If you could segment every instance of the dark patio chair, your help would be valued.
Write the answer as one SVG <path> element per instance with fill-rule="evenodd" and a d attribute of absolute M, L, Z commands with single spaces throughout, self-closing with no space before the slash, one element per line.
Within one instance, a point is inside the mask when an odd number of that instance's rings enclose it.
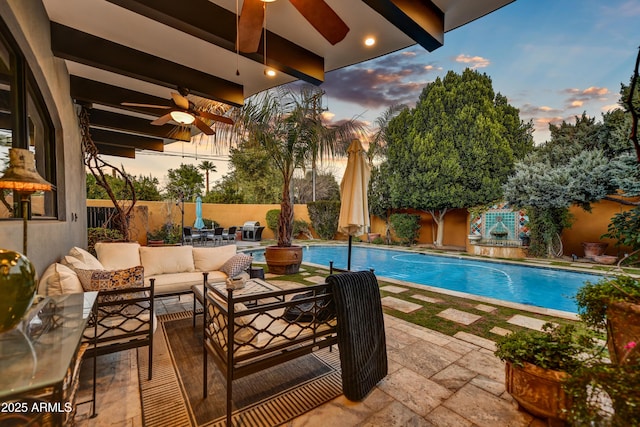
<path fill-rule="evenodd" d="M 184 241 L 189 243 L 194 244 L 194 240 L 197 242 L 201 241 L 202 235 L 196 230 L 195 232 L 191 226 L 184 226 L 183 229 Z"/>
<path fill-rule="evenodd" d="M 207 242 L 209 240 L 213 241 L 214 247 L 219 241 L 221 245 L 222 243 L 222 236 L 224 229 L 223 227 L 215 227 L 213 231 L 213 233 L 207 233 L 206 238 Z"/>
<path fill-rule="evenodd" d="M 233 226 L 228 228 L 227 232 L 223 232 L 222 237 L 223 242 L 228 243 L 232 241 L 236 242 L 235 241 L 235 236 L 237 228 L 237 226 Z"/>

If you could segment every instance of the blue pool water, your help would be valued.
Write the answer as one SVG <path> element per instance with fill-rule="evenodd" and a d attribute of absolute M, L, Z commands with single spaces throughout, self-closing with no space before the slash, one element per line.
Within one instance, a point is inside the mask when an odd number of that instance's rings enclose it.
<path fill-rule="evenodd" d="M 496 262 L 480 261 L 464 258 L 438 256 L 376 248 L 353 246 L 352 251 L 351 271 L 374 269 L 377 276 L 386 277 L 513 302 L 576 313 L 577 309 L 573 297 L 585 281 L 598 282 L 603 276 L 554 269 L 523 266 Z M 334 261 L 334 267 L 346 269 L 347 259 L 347 246 L 309 246 L 304 248 L 303 255 L 304 262 L 328 266 L 330 261 Z M 264 252 L 253 252 L 256 262 L 264 262 Z"/>

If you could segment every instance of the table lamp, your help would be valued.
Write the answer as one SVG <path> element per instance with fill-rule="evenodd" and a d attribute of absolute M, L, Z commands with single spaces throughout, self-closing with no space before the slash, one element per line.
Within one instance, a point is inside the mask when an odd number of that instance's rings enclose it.
<path fill-rule="evenodd" d="M 15 190 L 20 196 L 23 220 L 23 254 L 27 255 L 27 224 L 29 217 L 29 212 L 30 198 L 31 194 L 37 191 L 50 191 L 55 188 L 54 186 L 39 175 L 35 167 L 35 160 L 34 153 L 26 149 L 16 148 L 11 148 L 9 151 L 9 166 L 0 180 L 0 189 L 6 189 Z"/>

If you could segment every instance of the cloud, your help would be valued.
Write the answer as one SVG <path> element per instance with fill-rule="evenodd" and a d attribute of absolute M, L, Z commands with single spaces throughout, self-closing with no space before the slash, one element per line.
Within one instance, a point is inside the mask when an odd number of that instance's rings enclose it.
<path fill-rule="evenodd" d="M 617 102 L 616 104 L 612 104 L 604 105 L 601 107 L 601 111 L 606 112 L 612 111 L 617 109 L 621 109 L 621 107 Z"/>
<path fill-rule="evenodd" d="M 520 116 L 524 118 L 532 118 L 542 114 L 546 115 L 551 114 L 559 114 L 563 112 L 559 109 L 554 108 L 547 106 L 538 106 L 530 104 L 525 104 L 519 107 L 520 112 Z"/>
<path fill-rule="evenodd" d="M 472 69 L 489 67 L 491 61 L 487 59 L 480 56 L 472 56 L 461 54 L 454 58 L 455 62 L 463 63 L 468 65 Z"/>
<path fill-rule="evenodd" d="M 572 88 L 562 89 L 561 94 L 569 95 L 568 96 L 565 101 L 566 108 L 580 108 L 584 106 L 584 104 L 593 101 L 605 101 L 610 93 L 608 88 L 591 86 L 585 89 Z"/>
<path fill-rule="evenodd" d="M 428 82 L 427 76 L 441 72 L 443 68 L 435 63 L 425 63 L 419 60 L 425 53 L 413 51 L 401 51 L 366 63 L 333 71 L 326 74 L 322 87 L 329 97 L 357 104 L 367 108 L 384 108 L 390 105 L 402 103 L 409 105 L 414 104 L 423 88 Z"/>

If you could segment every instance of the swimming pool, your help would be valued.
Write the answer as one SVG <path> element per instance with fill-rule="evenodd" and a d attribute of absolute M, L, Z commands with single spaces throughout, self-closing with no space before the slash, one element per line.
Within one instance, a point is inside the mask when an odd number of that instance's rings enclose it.
<path fill-rule="evenodd" d="M 431 286 L 513 302 L 576 313 L 577 308 L 573 297 L 586 280 L 595 282 L 601 279 L 600 275 L 573 272 L 557 269 L 532 267 L 487 261 L 480 261 L 463 257 L 455 257 L 431 255 L 371 247 L 353 246 L 352 251 L 352 271 L 374 268 L 376 275 Z M 305 246 L 303 252 L 303 262 L 329 266 L 329 261 L 334 261 L 334 267 L 346 269 L 347 259 L 347 246 Z M 264 262 L 264 252 L 253 252 L 256 262 Z"/>

